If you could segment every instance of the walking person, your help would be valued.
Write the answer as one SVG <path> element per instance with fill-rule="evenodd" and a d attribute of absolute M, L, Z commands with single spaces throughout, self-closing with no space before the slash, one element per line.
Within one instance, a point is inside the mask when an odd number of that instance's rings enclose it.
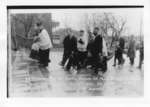
<path fill-rule="evenodd" d="M 125 41 L 123 37 L 120 37 L 119 40 L 119 44 L 117 49 L 118 61 L 118 65 L 120 65 L 124 64 L 125 60 L 124 61 L 123 55 L 124 51 Z"/>
<path fill-rule="evenodd" d="M 94 47 L 94 51 L 93 55 L 95 63 L 94 61 L 94 63 L 95 73 L 98 74 L 98 70 L 100 67 L 103 73 L 106 72 L 107 68 L 107 56 L 108 52 L 107 54 L 107 48 L 106 43 L 104 37 L 103 38 L 101 34 L 99 34 L 99 29 L 100 28 L 96 27 L 95 26 L 93 34 L 95 35 L 94 45 L 93 49 Z"/>
<path fill-rule="evenodd" d="M 115 45 L 115 53 L 114 58 L 114 62 L 113 66 L 116 66 L 116 62 L 117 60 L 119 64 L 119 53 L 118 55 L 119 51 L 118 53 L 119 48 L 118 50 L 119 46 L 119 42 L 117 41 Z"/>
<path fill-rule="evenodd" d="M 144 46 L 143 41 L 141 41 L 140 46 L 139 53 L 140 51 L 139 60 L 139 67 L 138 65 L 139 69 L 141 69 L 144 58 Z"/>
<path fill-rule="evenodd" d="M 41 66 L 46 67 L 47 67 L 49 62 L 50 62 L 49 56 L 50 50 L 51 47 L 52 49 L 52 45 L 50 37 L 47 31 L 44 27 L 42 23 L 43 22 L 37 22 L 35 25 L 35 29 L 39 31 L 39 36 L 38 34 L 39 42 L 38 40 L 39 50 L 39 62 Z"/>
<path fill-rule="evenodd" d="M 94 52 L 94 47 L 95 35 L 94 34 L 90 32 L 89 35 L 89 37 L 87 47 L 87 53 L 86 66 L 91 66 L 91 69 L 94 65 L 94 56 L 93 58 Z"/>
<path fill-rule="evenodd" d="M 87 56 L 87 45 L 88 39 L 85 34 L 83 30 L 80 30 L 80 33 L 78 37 L 77 38 L 77 63 L 76 61 L 77 65 L 77 69 L 78 69 L 82 68 L 85 64 L 85 60 Z"/>
<path fill-rule="evenodd" d="M 75 37 L 73 35 L 71 29 L 68 29 L 67 34 L 68 35 L 64 38 L 63 42 L 64 50 L 63 54 L 63 58 L 60 64 L 62 66 L 64 66 L 69 59 L 71 55 L 75 52 L 77 47 L 77 42 L 76 44 L 77 41 Z M 66 67 L 68 71 L 69 70 L 72 62 L 73 61 L 69 62 L 68 63 Z"/>
<path fill-rule="evenodd" d="M 133 66 L 134 65 L 134 61 L 136 52 L 136 44 L 134 38 L 134 36 L 132 34 L 129 42 L 128 53 L 127 54 L 130 60 L 130 64 Z"/>

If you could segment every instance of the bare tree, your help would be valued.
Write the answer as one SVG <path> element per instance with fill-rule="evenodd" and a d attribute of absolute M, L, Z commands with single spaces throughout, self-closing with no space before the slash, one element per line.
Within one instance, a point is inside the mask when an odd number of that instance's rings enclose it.
<path fill-rule="evenodd" d="M 126 20 L 125 20 L 121 17 L 113 16 L 115 15 L 111 14 L 104 13 L 106 19 L 108 23 L 110 28 L 112 29 L 112 40 L 110 46 L 111 48 L 113 43 L 118 37 L 120 37 L 122 34 L 124 30 L 125 32 L 126 27 L 125 29 Z"/>
<path fill-rule="evenodd" d="M 34 19 L 35 15 L 33 14 L 15 14 L 17 15 L 13 15 L 13 17 L 14 21 L 18 22 L 24 26 L 24 34 L 26 35 L 23 35 L 27 38 L 33 24 Z"/>
<path fill-rule="evenodd" d="M 111 36 L 112 38 L 112 40 L 110 44 L 110 48 L 111 48 L 113 43 L 116 39 L 117 38 L 120 36 L 125 29 L 126 20 L 125 20 L 121 17 L 115 16 L 114 14 L 110 13 L 97 13 L 87 14 L 86 12 L 85 17 L 85 27 L 87 31 L 89 31 L 95 27 L 99 27 L 101 32 L 100 33 L 106 37 Z"/>

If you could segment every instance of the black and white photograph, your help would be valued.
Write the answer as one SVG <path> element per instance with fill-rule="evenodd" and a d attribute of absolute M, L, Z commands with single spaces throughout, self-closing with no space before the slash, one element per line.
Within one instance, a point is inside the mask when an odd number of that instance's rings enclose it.
<path fill-rule="evenodd" d="M 144 32 L 143 28 L 144 24 L 143 13 L 144 5 L 139 5 L 137 6 L 51 6 L 33 7 L 29 6 L 23 7 L 12 6 L 7 6 L 7 98 L 26 97 L 78 97 L 144 97 Z"/>

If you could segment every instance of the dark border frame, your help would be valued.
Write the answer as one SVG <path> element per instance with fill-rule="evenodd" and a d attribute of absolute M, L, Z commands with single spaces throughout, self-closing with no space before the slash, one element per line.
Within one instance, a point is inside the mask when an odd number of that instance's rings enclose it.
<path fill-rule="evenodd" d="M 144 5 L 47 5 L 43 6 L 39 5 L 32 5 L 28 6 L 26 5 L 22 5 L 16 6 L 18 5 L 14 6 L 16 5 L 10 5 L 12 6 L 8 5 L 7 8 L 8 9 L 78 9 L 78 8 L 82 9 L 93 8 L 91 9 L 98 8 L 103 8 L 107 9 L 114 8 L 144 8 Z"/>

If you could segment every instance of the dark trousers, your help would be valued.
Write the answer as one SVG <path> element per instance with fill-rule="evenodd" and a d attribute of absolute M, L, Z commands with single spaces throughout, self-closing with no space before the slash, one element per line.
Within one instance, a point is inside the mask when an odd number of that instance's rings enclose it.
<path fill-rule="evenodd" d="M 114 65 L 116 65 L 116 60 L 118 60 L 118 55 L 116 50 L 115 52 L 114 61 Z"/>
<path fill-rule="evenodd" d="M 140 57 L 139 64 L 139 68 L 141 68 L 144 58 L 144 54 L 140 52 Z"/>
<path fill-rule="evenodd" d="M 71 54 L 71 51 L 67 50 L 64 50 L 63 57 L 61 64 L 64 66 L 66 62 L 69 58 Z"/>
<path fill-rule="evenodd" d="M 39 60 L 39 52 L 34 50 L 31 50 L 30 57 L 30 58 L 34 59 Z"/>
<path fill-rule="evenodd" d="M 50 49 L 43 50 L 39 49 L 39 58 L 40 64 L 45 65 L 43 66 L 48 66 L 49 61 L 50 63 L 49 55 Z"/>
<path fill-rule="evenodd" d="M 123 63 L 123 59 L 124 61 L 123 57 L 123 53 L 120 53 L 119 57 L 118 58 L 118 65 L 124 64 Z"/>
<path fill-rule="evenodd" d="M 95 69 L 95 73 L 98 73 L 98 71 L 100 68 L 103 73 L 106 72 L 107 68 L 107 57 L 104 56 L 94 55 L 94 64 L 93 65 Z"/>
<path fill-rule="evenodd" d="M 74 53 L 70 54 L 68 64 L 67 62 L 66 69 L 68 70 L 72 67 L 70 66 L 75 67 L 77 64 L 77 55 L 78 57 L 77 52 L 72 52 Z"/>
<path fill-rule="evenodd" d="M 85 65 L 85 60 L 87 56 L 87 52 L 85 51 L 86 52 L 78 51 L 77 54 L 77 60 L 76 58 L 77 62 L 76 60 L 77 68 L 79 69 Z"/>
<path fill-rule="evenodd" d="M 116 60 L 118 60 L 118 65 L 123 64 L 124 63 L 123 52 L 122 50 L 117 50 L 115 53 L 114 61 L 114 65 L 116 65 Z"/>
<path fill-rule="evenodd" d="M 134 63 L 134 57 L 130 57 L 130 64 L 133 65 Z"/>
<path fill-rule="evenodd" d="M 87 57 L 85 62 L 85 66 L 91 65 L 92 66 L 93 66 L 95 61 L 94 62 L 94 57 L 92 56 L 88 57 Z"/>

